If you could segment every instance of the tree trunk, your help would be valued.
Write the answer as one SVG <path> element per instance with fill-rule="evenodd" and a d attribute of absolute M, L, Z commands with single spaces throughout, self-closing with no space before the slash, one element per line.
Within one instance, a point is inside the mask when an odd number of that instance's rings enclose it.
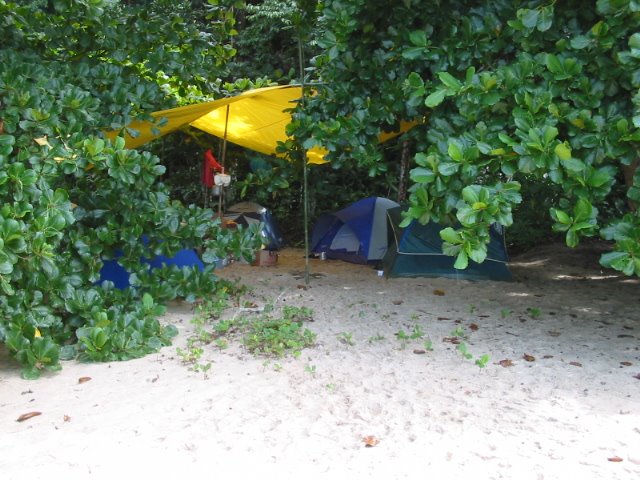
<path fill-rule="evenodd" d="M 398 190 L 398 195 L 397 199 L 398 203 L 402 203 L 406 201 L 407 189 L 408 178 L 409 164 L 409 153 L 410 149 L 409 140 L 404 139 L 402 145 L 401 159 L 400 168 Z"/>

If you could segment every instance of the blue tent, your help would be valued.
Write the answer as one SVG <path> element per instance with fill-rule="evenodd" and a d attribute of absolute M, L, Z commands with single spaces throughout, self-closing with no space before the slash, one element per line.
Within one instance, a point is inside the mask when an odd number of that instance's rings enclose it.
<path fill-rule="evenodd" d="M 231 221 L 240 225 L 246 226 L 257 223 L 261 224 L 261 234 L 263 243 L 267 250 L 278 250 L 284 246 L 285 241 L 275 218 L 265 207 L 253 202 L 240 202 L 228 208 L 223 217 L 226 222 Z"/>
<path fill-rule="evenodd" d="M 470 260 L 468 268 L 464 270 L 454 269 L 455 258 L 442 253 L 442 240 L 439 233 L 444 227 L 434 222 L 423 225 L 414 220 L 406 227 L 399 227 L 403 219 L 400 207 L 388 210 L 389 242 L 389 247 L 382 261 L 385 277 L 444 277 L 460 279 L 511 281 L 512 276 L 508 266 L 508 258 L 504 238 L 504 229 L 499 225 L 493 225 L 490 230 L 490 240 L 487 257 L 483 263 L 479 264 Z"/>
<path fill-rule="evenodd" d="M 194 267 L 200 270 L 204 270 L 204 265 L 193 248 L 178 251 L 173 257 L 168 257 L 160 255 L 156 256 L 151 259 L 142 259 L 142 262 L 148 264 L 150 269 L 159 268 L 165 265 L 169 266 L 174 265 L 180 268 L 185 267 Z M 130 273 L 116 261 L 118 259 L 104 260 L 103 266 L 100 272 L 100 277 L 98 283 L 105 281 L 112 281 L 117 289 L 124 289 L 130 287 L 129 279 Z"/>
<path fill-rule="evenodd" d="M 355 263 L 366 263 L 379 261 L 384 255 L 387 249 L 388 242 L 387 225 L 387 209 L 398 206 L 397 203 L 383 197 L 370 197 L 358 201 L 337 212 L 323 215 L 318 219 L 312 231 L 311 250 L 315 254 L 325 253 L 327 258 L 339 259 Z"/>

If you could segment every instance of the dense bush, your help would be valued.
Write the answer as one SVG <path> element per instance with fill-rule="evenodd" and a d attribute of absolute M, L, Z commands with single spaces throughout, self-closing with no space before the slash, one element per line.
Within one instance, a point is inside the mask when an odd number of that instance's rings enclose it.
<path fill-rule="evenodd" d="M 570 247 L 577 245 L 581 238 L 598 235 L 613 241 L 614 252 L 603 255 L 602 263 L 629 274 L 640 274 L 640 218 L 635 207 L 640 198 L 640 175 L 637 171 L 640 136 L 639 94 L 640 80 L 640 8 L 634 0 L 569 1 L 565 2 L 500 0 L 492 2 L 469 0 L 423 2 L 418 0 L 399 1 L 391 10 L 384 1 L 329 0 L 321 4 L 319 44 L 324 51 L 313 60 L 317 76 L 324 86 L 298 115 L 291 130 L 309 144 L 318 143 L 328 147 L 335 165 L 347 165 L 354 160 L 376 174 L 385 164 L 376 148 L 377 131 L 405 119 L 425 119 L 424 124 L 411 132 L 418 147 L 411 176 L 413 183 L 409 218 L 461 224 L 459 228 L 443 231 L 446 252 L 457 256 L 457 265 L 464 268 L 469 257 L 479 262 L 485 259 L 489 225 L 494 221 L 510 227 L 515 207 L 522 202 L 521 184 L 552 185 L 550 197 L 560 192 L 551 206 L 538 214 L 545 216 Z"/>
<path fill-rule="evenodd" d="M 29 2 L 20 6 L 0 0 L 0 155 L 0 340 L 24 367 L 24 375 L 33 379 L 43 370 L 58 370 L 61 356 L 100 360 L 124 359 L 143 355 L 168 343 L 174 329 L 157 323 L 165 302 L 177 297 L 192 299 L 217 289 L 212 263 L 226 254 L 249 255 L 256 245 L 251 231 L 238 234 L 222 229 L 213 219 L 213 212 L 171 200 L 166 186 L 157 179 L 166 171 L 159 158 L 147 152 L 126 150 L 122 138 L 110 143 L 101 138 L 103 128 L 124 128 L 130 119 L 167 102 L 167 91 L 187 91 L 210 66 L 224 61 L 229 50 L 212 36 L 208 37 L 179 18 L 154 17 L 151 11 L 123 10 L 114 2 L 72 0 L 48 2 Z M 164 267 L 150 271 L 140 260 L 160 254 L 171 256 L 180 249 L 198 247 L 207 266 L 204 271 Z M 121 291 L 97 282 L 103 261 L 114 258 L 132 273 L 133 288 Z"/>

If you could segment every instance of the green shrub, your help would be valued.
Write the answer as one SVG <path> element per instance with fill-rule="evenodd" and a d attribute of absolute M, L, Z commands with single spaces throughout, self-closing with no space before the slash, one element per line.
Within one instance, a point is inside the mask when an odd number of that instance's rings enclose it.
<path fill-rule="evenodd" d="M 276 318 L 266 315 L 250 323 L 246 335 L 243 340 L 244 344 L 250 352 L 256 355 L 282 357 L 289 353 L 296 357 L 300 355 L 302 349 L 314 345 L 316 335 L 308 329 L 303 327 L 302 323 L 295 321 L 291 317 Z"/>
<path fill-rule="evenodd" d="M 38 1 L 19 5 L 0 1 L 0 139 L 0 339 L 23 368 L 23 376 L 33 378 L 45 371 L 59 370 L 60 359 L 117 360 L 138 357 L 168 344 L 176 329 L 157 322 L 166 301 L 179 297 L 194 300 L 219 288 L 212 264 L 227 255 L 249 257 L 259 243 L 255 229 L 238 232 L 222 229 L 211 211 L 173 201 L 161 179 L 166 170 L 158 157 L 149 153 L 125 149 L 121 137 L 110 143 L 102 138 L 102 129 L 121 129 L 143 112 L 170 104 L 165 92 L 178 90 L 205 69 L 204 59 L 212 44 L 203 41 L 198 30 L 179 22 L 167 22 L 173 32 L 155 28 L 167 19 L 147 14 L 143 23 L 134 8 L 123 10 L 111 2 L 70 0 L 52 3 L 51 11 L 45 12 Z M 150 271 L 141 259 L 158 255 L 173 256 L 179 249 L 198 247 L 206 269 L 167 267 Z M 97 284 L 104 260 L 114 259 L 131 273 L 132 288 L 120 292 L 109 283 Z M 174 42 L 175 52 L 185 48 L 194 53 L 178 62 L 158 62 L 151 52 L 166 51 L 156 47 Z M 125 30 L 135 24 L 137 29 L 150 29 L 131 35 Z M 152 73 L 162 66 L 164 76 Z"/>

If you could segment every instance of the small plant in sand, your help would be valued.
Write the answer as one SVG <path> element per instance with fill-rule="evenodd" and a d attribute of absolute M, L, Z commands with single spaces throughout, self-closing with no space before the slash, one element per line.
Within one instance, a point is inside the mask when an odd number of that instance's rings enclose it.
<path fill-rule="evenodd" d="M 282 311 L 282 317 L 277 317 L 264 313 L 259 317 L 247 322 L 243 340 L 245 347 L 252 353 L 256 355 L 282 357 L 289 353 L 295 357 L 299 357 L 303 348 L 314 346 L 316 334 L 303 327 L 302 319 L 310 319 L 313 311 L 305 307 L 297 307 L 287 306 Z"/>
<path fill-rule="evenodd" d="M 188 365 L 190 370 L 207 374 L 212 366 L 211 362 L 204 362 L 200 361 L 205 352 L 205 347 L 214 342 L 219 349 L 227 348 L 228 344 L 225 338 L 219 338 L 233 327 L 233 322 L 221 321 L 211 326 L 212 321 L 220 318 L 225 310 L 229 308 L 231 301 L 231 295 L 238 295 L 246 290 L 241 287 L 234 287 L 235 291 L 231 292 L 227 289 L 220 290 L 214 299 L 202 302 L 196 305 L 194 317 L 190 321 L 194 327 L 194 331 L 187 340 L 186 348 L 177 348 L 176 352 L 183 364 Z"/>
<path fill-rule="evenodd" d="M 451 336 L 456 337 L 462 338 L 465 337 L 465 333 L 463 328 L 461 326 L 457 326 L 451 333 Z"/>
<path fill-rule="evenodd" d="M 500 312 L 500 315 L 502 319 L 504 319 L 508 317 L 512 312 L 511 310 L 507 308 L 503 308 Z"/>
<path fill-rule="evenodd" d="M 211 367 L 211 362 L 200 363 L 200 359 L 205 353 L 205 346 L 212 342 L 216 336 L 214 332 L 208 330 L 207 326 L 211 318 L 219 318 L 223 311 L 228 305 L 228 299 L 221 295 L 216 300 L 202 303 L 196 307 L 196 315 L 192 318 L 191 322 L 194 327 L 194 333 L 187 340 L 187 345 L 185 349 L 180 348 L 176 348 L 176 352 L 183 364 L 188 365 L 190 370 L 207 374 Z"/>
<path fill-rule="evenodd" d="M 220 296 L 217 298 L 212 300 L 208 300 L 198 304 L 195 310 L 196 316 L 201 318 L 203 320 L 210 320 L 220 318 L 223 312 L 228 308 L 229 304 L 229 299 L 224 296 Z"/>
<path fill-rule="evenodd" d="M 464 330 L 461 326 L 457 326 L 451 333 L 451 336 L 459 339 L 457 344 L 456 349 L 462 356 L 465 360 L 474 360 L 475 365 L 476 365 L 480 368 L 484 368 L 487 364 L 490 358 L 489 354 L 484 354 L 476 358 L 468 349 L 468 347 L 465 341 L 462 341 L 462 339 L 466 339 L 466 335 Z"/>
<path fill-rule="evenodd" d="M 412 329 L 411 333 L 406 333 L 403 329 L 399 330 L 395 335 L 400 340 L 415 340 L 423 338 L 425 334 L 420 324 L 415 324 Z"/>
<path fill-rule="evenodd" d="M 204 329 L 202 318 L 214 318 L 210 315 L 198 315 L 194 321 L 196 325 L 196 337 L 204 343 L 214 342 L 220 350 L 228 348 L 231 341 L 239 339 L 250 352 L 256 355 L 271 357 L 282 357 L 289 353 L 297 357 L 303 348 L 311 346 L 315 343 L 315 334 L 302 326 L 303 322 L 313 320 L 313 310 L 307 307 L 283 306 L 280 317 L 273 315 L 275 308 L 272 303 L 268 303 L 262 308 L 257 308 L 253 302 L 244 302 L 242 310 L 245 314 L 231 318 L 220 319 L 212 324 L 205 335 L 199 330 Z"/>
<path fill-rule="evenodd" d="M 194 337 L 187 340 L 187 348 L 183 350 L 179 346 L 176 350 L 177 355 L 181 358 L 182 364 L 189 365 L 189 369 L 195 372 L 202 372 L 206 376 L 212 365 L 211 362 L 207 362 L 201 363 L 200 360 L 204 353 L 204 348 L 197 345 L 198 340 Z"/>
<path fill-rule="evenodd" d="M 385 337 L 379 333 L 377 333 L 377 334 L 370 337 L 369 336 L 368 343 L 371 344 L 375 342 L 379 342 L 385 340 Z"/>
<path fill-rule="evenodd" d="M 529 307 L 527 308 L 527 312 L 532 318 L 536 319 L 539 318 L 542 314 L 542 313 L 541 309 L 534 307 Z"/>
<path fill-rule="evenodd" d="M 487 354 L 483 354 L 482 356 L 476 358 L 474 363 L 480 368 L 484 368 L 487 364 L 491 357 Z"/>
<path fill-rule="evenodd" d="M 277 372 L 281 372 L 283 370 L 283 366 L 279 363 L 273 363 L 270 359 L 266 359 L 262 364 L 265 370 L 270 367 L 273 371 Z"/>
<path fill-rule="evenodd" d="M 337 335 L 339 341 L 344 344 L 350 346 L 351 346 L 355 345 L 355 341 L 351 332 L 342 332 Z"/>
<path fill-rule="evenodd" d="M 229 303 L 224 297 L 200 305 L 196 314 L 192 320 L 195 330 L 193 334 L 188 340 L 186 349 L 177 349 L 178 356 L 195 371 L 207 372 L 211 366 L 209 363 L 201 364 L 199 359 L 204 355 L 206 346 L 212 343 L 220 350 L 227 349 L 232 341 L 240 341 L 252 354 L 269 357 L 282 357 L 289 353 L 298 358 L 302 349 L 315 344 L 315 334 L 303 327 L 303 322 L 312 321 L 313 311 L 307 307 L 284 306 L 281 310 L 281 316 L 273 315 L 275 309 L 273 303 L 268 303 L 262 308 L 257 308 L 253 302 L 244 302 L 240 310 L 244 314 L 228 318 L 222 319 L 223 311 L 229 307 Z M 275 365 L 273 370 L 278 370 Z"/>
<path fill-rule="evenodd" d="M 282 313 L 283 317 L 295 322 L 313 321 L 313 309 L 306 307 L 300 307 L 287 305 L 282 308 Z"/>
<path fill-rule="evenodd" d="M 178 355 L 183 363 L 188 364 L 193 364 L 197 362 L 202 356 L 204 352 L 204 348 L 194 346 L 189 344 L 188 348 L 183 350 L 178 346 L 176 350 Z"/>
<path fill-rule="evenodd" d="M 408 342 L 421 339 L 426 335 L 422 328 L 420 324 L 415 324 L 412 329 L 411 333 L 406 333 L 404 330 L 400 329 L 395 335 L 401 343 L 401 347 L 402 349 L 406 348 Z"/>

